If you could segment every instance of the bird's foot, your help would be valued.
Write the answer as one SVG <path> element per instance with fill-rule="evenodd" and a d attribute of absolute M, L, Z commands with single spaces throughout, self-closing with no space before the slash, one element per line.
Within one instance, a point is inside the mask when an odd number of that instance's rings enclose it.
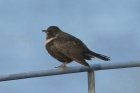
<path fill-rule="evenodd" d="M 60 65 L 60 66 L 54 68 L 59 68 L 63 70 L 67 69 L 68 68 L 70 67 Z"/>

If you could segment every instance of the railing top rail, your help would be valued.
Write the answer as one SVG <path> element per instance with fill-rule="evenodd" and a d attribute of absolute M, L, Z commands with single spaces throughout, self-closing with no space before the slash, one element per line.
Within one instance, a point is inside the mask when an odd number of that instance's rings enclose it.
<path fill-rule="evenodd" d="M 112 62 L 104 63 L 94 64 L 90 65 L 91 67 L 80 66 L 70 67 L 66 69 L 63 70 L 61 69 L 56 68 L 52 69 L 44 70 L 34 71 L 26 72 L 18 73 L 8 74 L 0 75 L 0 81 L 4 81 L 15 80 L 20 79 L 31 78 L 35 77 L 50 76 L 54 75 L 67 74 L 72 73 L 85 72 L 90 70 L 93 69 L 96 71 L 96 70 L 100 70 L 113 69 L 123 68 L 136 67 L 140 67 L 140 61 L 132 61 L 128 62 L 114 62 L 116 63 Z"/>

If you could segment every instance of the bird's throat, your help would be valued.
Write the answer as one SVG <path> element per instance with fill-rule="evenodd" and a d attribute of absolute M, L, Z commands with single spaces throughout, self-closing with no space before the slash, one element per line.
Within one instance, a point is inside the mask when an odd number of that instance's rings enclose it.
<path fill-rule="evenodd" d="M 57 38 L 56 36 L 48 39 L 46 39 L 45 44 L 45 45 L 52 41 L 53 40 Z"/>

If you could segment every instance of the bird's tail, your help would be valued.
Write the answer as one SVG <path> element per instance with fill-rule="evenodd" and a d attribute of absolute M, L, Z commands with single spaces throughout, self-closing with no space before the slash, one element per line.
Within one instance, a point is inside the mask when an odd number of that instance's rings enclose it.
<path fill-rule="evenodd" d="M 94 56 L 92 57 L 96 57 L 103 60 L 108 61 L 110 60 L 110 57 L 103 55 L 90 51 L 89 55 Z"/>

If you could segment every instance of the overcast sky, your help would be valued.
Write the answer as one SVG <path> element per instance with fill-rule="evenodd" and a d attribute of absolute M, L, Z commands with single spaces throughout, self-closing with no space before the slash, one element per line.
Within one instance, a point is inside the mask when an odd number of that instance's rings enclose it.
<path fill-rule="evenodd" d="M 34 70 L 49 69 L 61 65 L 61 63 L 56 60 L 48 54 L 45 48 L 44 43 L 46 35 L 40 31 L 46 29 L 50 26 L 54 25 L 59 27 L 60 29 L 77 37 L 83 41 L 89 48 L 95 52 L 106 55 L 111 57 L 110 63 L 115 62 L 123 62 L 140 60 L 140 1 L 138 0 L 75 0 L 24 0 L 0 0 L 0 74 L 14 73 L 30 71 Z M 87 72 L 80 73 L 63 75 L 43 77 L 34 78 L 19 80 L 0 82 L 0 93 L 87 93 Z M 95 73 L 95 77 L 96 93 L 139 93 L 140 89 L 140 67 L 136 68 L 131 68 L 111 70 L 97 71 Z M 104 63 L 104 61 L 98 59 L 94 59 L 91 61 L 86 61 L 90 64 Z M 72 63 L 68 64 L 69 67 L 74 66 L 79 66 L 81 65 L 73 61 Z"/>

